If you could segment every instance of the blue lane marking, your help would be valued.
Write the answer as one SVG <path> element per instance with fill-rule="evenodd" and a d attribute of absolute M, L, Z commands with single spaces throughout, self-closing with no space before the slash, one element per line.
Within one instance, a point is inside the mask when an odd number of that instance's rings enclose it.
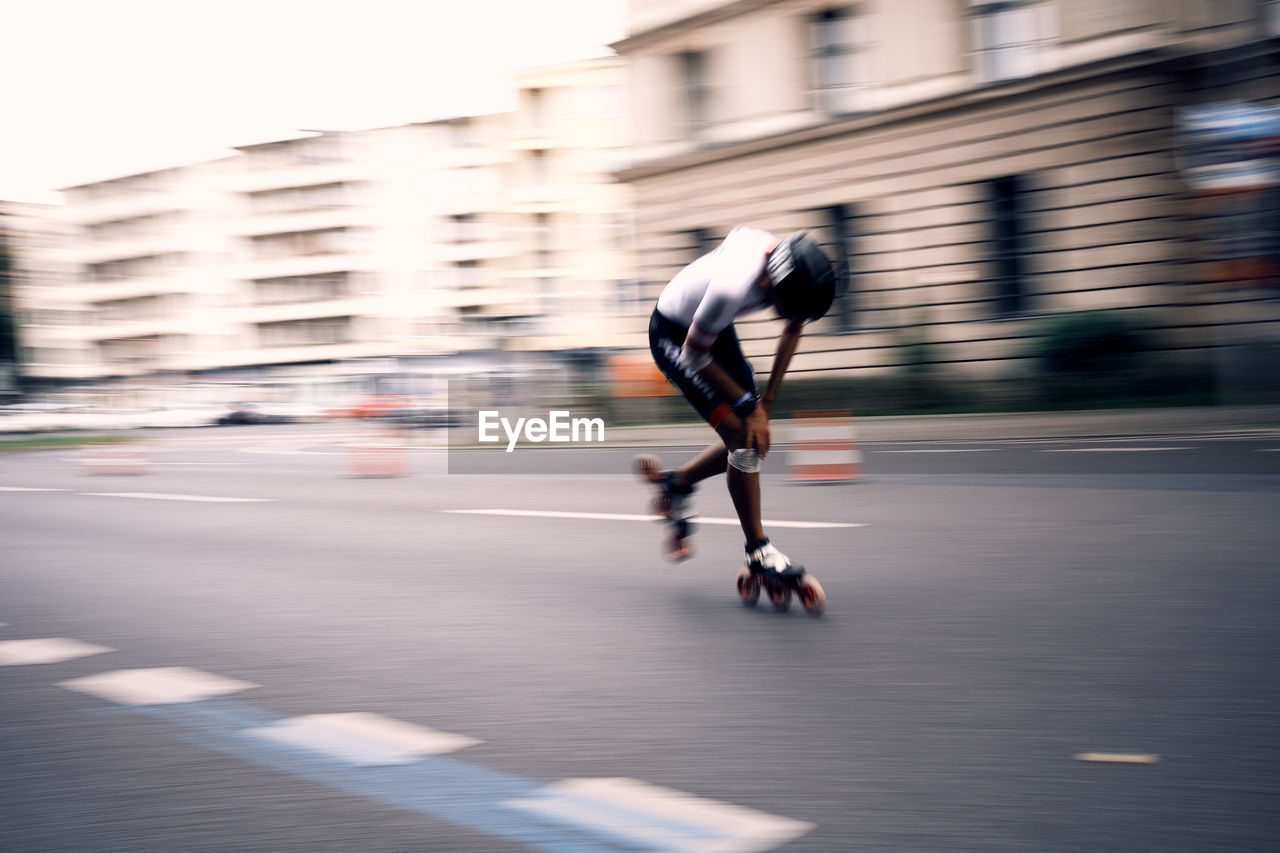
<path fill-rule="evenodd" d="M 711 830 L 548 789 L 535 781 L 466 764 L 444 756 L 428 756 L 409 764 L 362 766 L 349 764 L 321 754 L 245 733 L 246 729 L 269 726 L 287 719 L 234 700 L 216 699 L 201 702 L 102 709 L 111 712 L 140 714 L 173 723 L 191 731 L 182 738 L 188 742 L 369 799 L 454 823 L 551 853 L 617 853 L 621 851 L 673 850 L 670 846 L 603 827 L 574 824 L 556 817 L 521 810 L 509 801 L 570 802 L 586 805 L 599 814 L 626 817 L 630 822 L 693 840 L 724 838 Z"/>

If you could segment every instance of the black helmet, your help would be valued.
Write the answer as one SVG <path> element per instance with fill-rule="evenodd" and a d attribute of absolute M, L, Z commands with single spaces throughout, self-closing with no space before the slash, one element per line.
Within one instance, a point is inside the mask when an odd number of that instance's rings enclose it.
<path fill-rule="evenodd" d="M 815 241 L 804 232 L 797 232 L 782 240 L 770 253 L 766 262 L 766 268 L 772 283 L 770 302 L 774 305 L 779 315 L 785 318 L 815 320 L 820 318 L 829 310 L 835 295 L 835 271 L 830 261 Z"/>

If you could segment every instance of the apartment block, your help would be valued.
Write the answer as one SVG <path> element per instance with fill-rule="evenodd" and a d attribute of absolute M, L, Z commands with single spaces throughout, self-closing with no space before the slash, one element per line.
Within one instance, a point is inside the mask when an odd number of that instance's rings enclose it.
<path fill-rule="evenodd" d="M 523 350 L 563 351 L 617 348 L 622 343 L 641 344 L 649 309 L 634 274 L 632 188 L 615 180 L 613 174 L 626 163 L 629 142 L 626 70 L 619 58 L 610 57 L 522 71 L 515 76 L 516 108 L 513 117 L 513 170 L 506 223 L 515 245 L 508 280 L 523 297 L 531 321 L 512 345 Z"/>
<path fill-rule="evenodd" d="M 1235 101 L 1267 107 L 1279 100 L 1275 3 L 1120 0 L 858 0 L 737 0 L 730 2 L 634 1 L 629 36 L 614 46 L 631 67 L 633 164 L 620 174 L 636 191 L 638 263 L 652 299 L 673 273 L 742 221 L 779 232 L 814 230 L 846 271 L 843 291 L 793 363 L 793 372 L 813 376 L 888 374 L 911 365 L 926 340 L 930 366 L 955 376 L 1014 377 L 1028 370 L 1029 345 L 1044 316 L 1077 309 L 1114 308 L 1138 320 L 1169 358 L 1203 362 L 1224 342 L 1278 336 L 1280 314 L 1274 288 L 1256 280 L 1220 281 L 1203 261 L 1201 192 L 1186 179 L 1184 110 L 1199 104 Z M 766 367 L 777 323 L 763 318 L 743 325 L 744 346 Z"/>
<path fill-rule="evenodd" d="M 82 350 L 74 378 L 174 377 L 215 381 L 395 370 L 469 352 L 481 364 L 509 351 L 556 353 L 613 347 L 624 332 L 641 341 L 644 309 L 632 265 L 630 189 L 613 178 L 625 148 L 625 77 L 619 59 L 613 58 L 528 70 L 516 80 L 518 109 L 511 113 L 454 117 L 428 122 L 350 132 L 305 131 L 289 138 L 246 145 L 217 160 L 68 188 L 65 207 L 55 213 L 67 274 L 76 282 L 82 321 L 70 331 Z"/>

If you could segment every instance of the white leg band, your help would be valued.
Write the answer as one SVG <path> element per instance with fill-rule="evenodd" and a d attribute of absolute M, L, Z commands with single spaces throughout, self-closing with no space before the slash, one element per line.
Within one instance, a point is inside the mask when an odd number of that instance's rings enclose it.
<path fill-rule="evenodd" d="M 728 451 L 728 464 L 734 468 L 745 473 L 758 473 L 761 466 L 758 454 L 753 448 Z"/>

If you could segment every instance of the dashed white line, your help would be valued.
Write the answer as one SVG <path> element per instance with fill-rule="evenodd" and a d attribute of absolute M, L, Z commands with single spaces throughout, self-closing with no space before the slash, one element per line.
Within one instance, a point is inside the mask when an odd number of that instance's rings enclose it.
<path fill-rule="evenodd" d="M 0 666 L 30 665 L 54 663 L 114 651 L 114 649 L 67 638 L 42 638 L 38 639 L 14 640 L 0 642 Z"/>
<path fill-rule="evenodd" d="M 581 512 L 505 509 L 459 509 L 457 510 L 441 510 L 446 513 L 494 516 L 571 519 L 617 521 L 635 521 L 650 522 L 659 520 L 661 516 L 653 515 Z M 859 523 L 807 521 L 791 521 L 763 520 L 764 524 L 771 527 L 801 529 L 854 528 L 865 526 Z M 739 519 L 715 517 L 697 517 L 694 523 L 714 525 L 739 526 Z"/>
<path fill-rule="evenodd" d="M 777 816 L 749 808 L 698 797 L 679 791 L 625 778 L 567 780 L 539 789 L 536 796 L 506 801 L 505 806 L 553 820 L 586 827 L 626 839 L 641 846 L 668 850 L 737 853 L 768 850 L 800 837 L 814 828 L 813 824 Z"/>
<path fill-rule="evenodd" d="M 192 461 L 185 462 L 179 461 L 149 461 L 148 465 L 152 467 L 160 466 L 181 467 L 212 466 L 210 467 L 245 466 L 251 464 L 246 462 L 236 462 Z M 60 461 L 75 463 L 82 461 L 80 458 L 65 457 Z"/>
<path fill-rule="evenodd" d="M 978 448 L 950 449 L 931 448 L 927 449 L 879 450 L 875 453 L 890 454 L 933 453 L 973 453 L 998 452 L 1000 448 Z"/>
<path fill-rule="evenodd" d="M 137 492 L 111 493 L 87 493 L 80 493 L 89 496 L 96 496 L 159 500 L 226 503 L 235 502 L 273 502 L 275 499 L 257 498 L 228 497 L 159 493 Z"/>
<path fill-rule="evenodd" d="M 330 456 L 343 454 L 336 451 L 318 451 L 294 449 L 275 449 L 252 447 L 239 448 L 239 452 L 253 454 L 278 455 L 321 455 Z"/>
<path fill-rule="evenodd" d="M 1090 447 L 1088 448 L 1075 448 L 1045 449 L 1038 452 L 1047 453 L 1090 453 L 1123 452 L 1127 453 L 1142 452 L 1160 452 L 1183 451 L 1195 449 L 1188 447 Z"/>
<path fill-rule="evenodd" d="M 184 667 L 120 670 L 59 682 L 57 686 L 70 690 L 89 694 L 105 700 L 125 705 L 149 705 L 194 702 L 259 686 L 252 683 Z"/>
<path fill-rule="evenodd" d="M 1076 760 L 1086 762 L 1113 763 L 1154 764 L 1159 762 L 1159 756 L 1154 754 L 1136 754 L 1114 753 L 1087 752 L 1077 754 L 1072 757 Z"/>
<path fill-rule="evenodd" d="M 436 730 L 372 713 L 336 713 L 301 716 L 286 719 L 268 726 L 243 730 L 245 734 L 270 740 L 282 744 L 323 754 L 348 763 L 365 766 L 410 763 L 424 756 L 445 754 L 482 742 L 477 739 Z"/>

